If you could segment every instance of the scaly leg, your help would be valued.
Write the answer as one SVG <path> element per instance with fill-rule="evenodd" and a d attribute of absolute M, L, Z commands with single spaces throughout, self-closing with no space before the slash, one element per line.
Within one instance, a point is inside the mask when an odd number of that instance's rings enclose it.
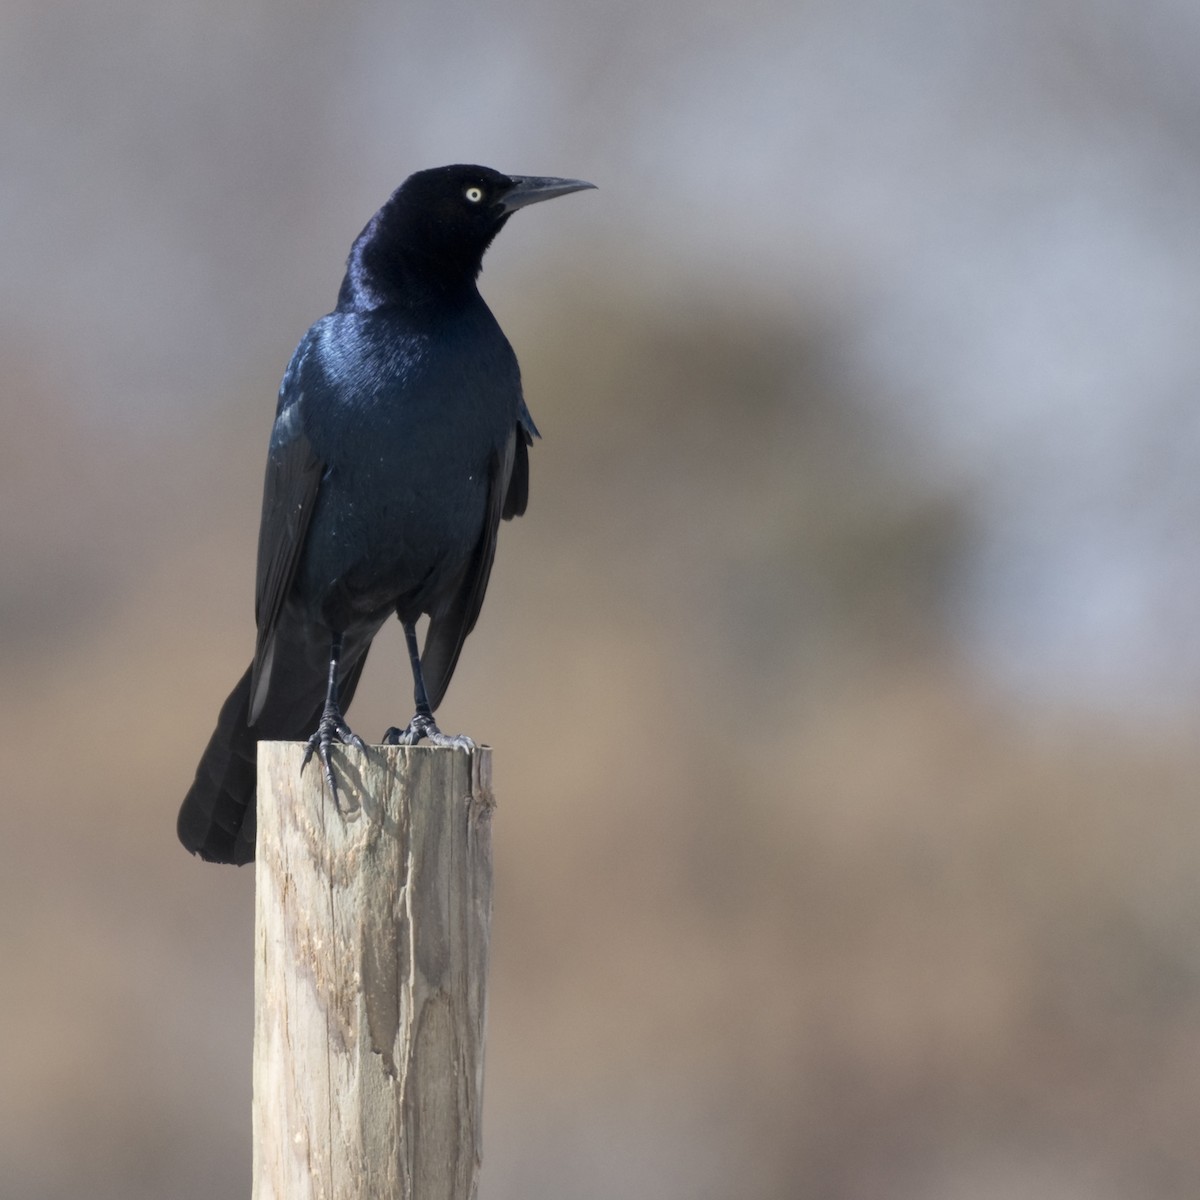
<path fill-rule="evenodd" d="M 331 763 L 331 748 L 335 740 L 347 745 L 352 745 L 364 751 L 368 748 L 361 738 L 352 732 L 346 723 L 340 707 L 337 685 L 338 668 L 342 647 L 342 634 L 334 633 L 331 638 L 329 671 L 325 704 L 317 729 L 308 740 L 301 770 L 306 766 L 315 750 L 322 764 L 324 776 L 333 796 L 335 807 L 339 807 L 338 790 Z"/>
<path fill-rule="evenodd" d="M 476 744 L 466 735 L 449 735 L 442 733 L 436 724 L 429 704 L 420 659 L 414 622 L 402 622 L 414 680 L 416 711 L 407 728 L 403 730 L 393 727 L 388 729 L 383 739 L 386 744 L 414 746 L 424 738 L 435 745 L 474 750 Z"/>

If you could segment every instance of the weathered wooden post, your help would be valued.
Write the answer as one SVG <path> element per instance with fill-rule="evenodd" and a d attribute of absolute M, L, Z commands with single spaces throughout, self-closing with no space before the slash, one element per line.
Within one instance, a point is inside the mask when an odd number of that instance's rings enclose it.
<path fill-rule="evenodd" d="M 333 755 L 341 799 L 338 811 L 315 763 L 300 774 L 304 746 L 297 743 L 259 744 L 253 1128 L 253 1199 L 260 1200 L 470 1200 L 476 1193 L 481 1153 L 481 1101 L 491 896 L 491 749 L 373 747 L 366 753 L 340 747 Z"/>

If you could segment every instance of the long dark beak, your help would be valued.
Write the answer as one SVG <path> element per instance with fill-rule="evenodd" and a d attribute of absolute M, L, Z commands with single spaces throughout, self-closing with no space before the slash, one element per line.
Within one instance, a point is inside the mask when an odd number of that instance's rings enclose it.
<path fill-rule="evenodd" d="M 532 204 L 576 191 L 595 188 L 594 184 L 585 181 L 550 177 L 512 176 L 513 185 L 499 201 L 503 211 L 507 214 Z"/>

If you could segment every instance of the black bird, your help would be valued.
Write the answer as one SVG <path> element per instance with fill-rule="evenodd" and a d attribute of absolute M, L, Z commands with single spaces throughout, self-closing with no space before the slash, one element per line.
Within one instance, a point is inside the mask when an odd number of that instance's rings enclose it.
<path fill-rule="evenodd" d="M 482 166 L 454 165 L 412 174 L 371 219 L 352 247 L 334 311 L 314 324 L 300 343 L 283 376 L 267 462 L 256 577 L 257 640 L 253 662 L 227 699 L 178 817 L 178 834 L 185 847 L 208 861 L 244 864 L 255 854 L 256 745 L 259 739 L 309 740 L 305 763 L 315 751 L 336 799 L 330 747 L 336 742 L 364 746 L 344 721 L 374 636 L 393 612 L 404 628 L 414 682 L 416 712 L 406 729 L 384 734 L 393 743 L 471 744 L 466 738 L 443 735 L 433 720 L 465 641 L 478 618 L 492 565 L 499 522 L 525 513 L 528 494 L 528 450 L 538 432 L 524 402 L 516 356 L 475 286 L 485 251 L 514 210 L 594 185 L 579 180 L 505 175 Z M 418 651 L 415 624 L 423 613 L 430 618 L 422 653 Z"/>

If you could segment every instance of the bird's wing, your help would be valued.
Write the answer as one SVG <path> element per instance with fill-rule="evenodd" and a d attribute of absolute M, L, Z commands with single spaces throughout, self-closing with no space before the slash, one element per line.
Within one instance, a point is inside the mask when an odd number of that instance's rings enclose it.
<path fill-rule="evenodd" d="M 489 470 L 489 487 L 483 531 L 449 604 L 445 609 L 432 614 L 421 657 L 422 672 L 431 709 L 436 710 L 446 691 L 465 640 L 474 627 L 482 606 L 494 558 L 500 520 L 524 514 L 528 492 L 528 448 L 533 438 L 523 419 L 515 426 L 502 454 L 494 454 Z"/>
<path fill-rule="evenodd" d="M 301 415 L 302 392 L 296 385 L 304 351 L 302 345 L 281 386 L 280 402 L 270 443 L 265 480 L 257 564 L 255 614 L 258 633 L 251 681 L 250 724 L 256 720 L 262 710 L 270 680 L 275 635 L 283 605 L 295 576 L 325 468 L 303 430 Z"/>
<path fill-rule="evenodd" d="M 505 520 L 524 515 L 528 503 L 529 474 L 528 450 L 532 445 L 533 439 L 540 436 L 523 399 L 520 406 L 516 435 L 515 452 L 512 468 L 506 489 L 501 515 Z"/>

